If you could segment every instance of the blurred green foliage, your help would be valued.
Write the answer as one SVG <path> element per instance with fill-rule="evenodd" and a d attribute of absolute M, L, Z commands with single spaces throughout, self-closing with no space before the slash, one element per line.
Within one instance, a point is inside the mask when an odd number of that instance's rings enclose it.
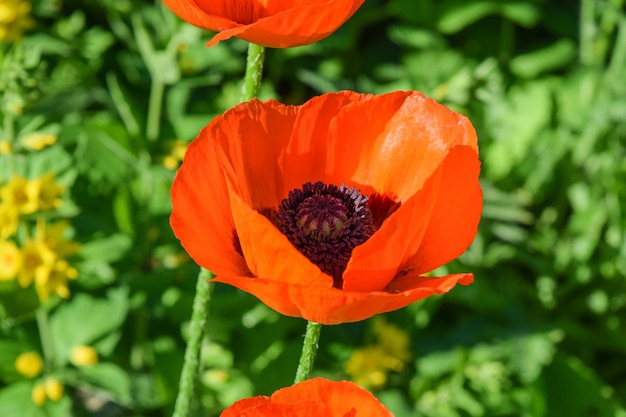
<path fill-rule="evenodd" d="M 318 93 L 347 89 L 375 93 L 415 88 L 471 118 L 479 134 L 483 166 L 484 214 L 475 243 L 460 259 L 436 272 L 474 271 L 475 283 L 384 316 L 410 335 L 413 356 L 401 372 L 390 372 L 385 386 L 373 391 L 399 417 L 533 416 L 626 416 L 626 106 L 626 17 L 623 0 L 463 0 L 367 0 L 363 7 L 333 35 L 317 44 L 286 50 L 267 50 L 262 97 L 299 104 Z M 0 416 L 169 416 L 177 390 L 197 269 L 185 255 L 168 227 L 169 189 L 174 173 L 167 161 L 176 140 L 189 142 L 212 118 L 238 102 L 244 66 L 246 43 L 234 39 L 206 49 L 209 34 L 183 23 L 158 2 L 119 0 L 41 0 L 32 2 L 34 25 L 17 44 L 3 44 L 0 50 L 1 140 L 10 141 L 13 151 L 0 157 L 0 185 L 16 173 L 31 179 L 52 171 L 67 190 L 61 206 L 50 216 L 71 219 L 73 239 L 83 245 L 72 262 L 80 276 L 70 283 L 71 297 L 40 305 L 34 293 L 11 282 L 0 282 Z M 203 352 L 197 415 L 219 415 L 220 410 L 242 397 L 273 392 L 293 380 L 305 322 L 280 316 L 246 294 L 224 286 L 216 286 Z M 372 343 L 371 321 L 323 328 L 315 373 L 335 379 L 348 378 L 343 366 L 355 352 Z M 53 376 L 66 386 L 62 398 L 37 407 L 30 396 L 35 384 Z M 41 352 L 46 364 L 41 376 L 27 378 L 15 371 L 15 358 L 27 351 Z M 57 135 L 58 142 L 38 152 L 19 148 L 19 140 L 33 131 Z M 100 361 L 91 368 L 68 363 L 71 348 L 80 345 L 94 346 Z"/>

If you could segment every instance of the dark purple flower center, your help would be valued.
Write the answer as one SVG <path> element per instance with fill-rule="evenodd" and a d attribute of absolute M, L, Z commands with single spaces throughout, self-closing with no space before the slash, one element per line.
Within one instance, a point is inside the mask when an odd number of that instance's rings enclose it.
<path fill-rule="evenodd" d="M 296 248 L 323 271 L 333 277 L 335 287 L 341 288 L 342 284 L 341 278 L 354 248 L 363 243 L 375 232 L 372 214 L 367 204 L 368 198 L 353 187 L 330 185 L 321 182 L 304 184 L 302 188 L 290 191 L 286 199 L 281 202 L 276 215 L 277 226 Z"/>

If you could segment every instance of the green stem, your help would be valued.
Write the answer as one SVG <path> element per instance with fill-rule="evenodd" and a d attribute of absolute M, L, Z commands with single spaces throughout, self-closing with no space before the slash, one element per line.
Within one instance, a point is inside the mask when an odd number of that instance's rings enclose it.
<path fill-rule="evenodd" d="M 151 85 L 147 121 L 146 137 L 152 142 L 158 138 L 160 130 L 160 122 L 162 105 L 165 86 L 163 82 L 157 77 L 153 77 Z"/>
<path fill-rule="evenodd" d="M 13 147 L 15 146 L 14 117 L 13 113 L 10 111 L 5 111 L 4 117 L 2 135 L 0 135 L 0 140 L 7 140 L 11 148 L 9 153 L 3 156 L 8 160 L 9 172 L 12 175 L 15 171 L 13 153 Z M 0 179 L 8 181 L 10 178 L 0 178 Z"/>
<path fill-rule="evenodd" d="M 595 41 L 597 27 L 596 26 L 594 14 L 595 10 L 595 0 L 581 0 L 580 9 L 579 36 L 580 62 L 585 65 L 592 65 L 594 62 L 594 39 Z"/>
<path fill-rule="evenodd" d="M 242 102 L 248 101 L 257 96 L 260 86 L 262 78 L 265 47 L 251 43 L 248 45 L 248 51 L 247 60 L 241 99 Z"/>
<path fill-rule="evenodd" d="M 321 324 L 316 323 L 309 321 L 307 325 L 306 332 L 304 339 L 302 351 L 294 383 L 302 382 L 308 378 L 312 370 L 318 346 L 318 342 L 321 330 Z"/>
<path fill-rule="evenodd" d="M 620 73 L 620 69 L 626 65 L 626 19 L 623 19 L 619 24 L 617 30 L 617 34 L 612 54 L 610 59 L 608 68 L 606 73 L 608 78 L 618 79 Z"/>
<path fill-rule="evenodd" d="M 189 339 L 184 358 L 184 362 L 179 385 L 179 390 L 174 409 L 173 417 L 188 417 L 190 414 L 190 405 L 195 393 L 195 386 L 199 368 L 201 346 L 208 314 L 212 289 L 213 286 L 205 281 L 211 278 L 212 274 L 206 269 L 201 269 L 196 286 L 196 292 L 193 303 L 191 320 L 189 331 Z"/>
<path fill-rule="evenodd" d="M 56 367 L 56 361 L 54 349 L 52 343 L 48 320 L 48 311 L 45 305 L 39 307 L 36 313 L 36 319 L 45 362 L 47 370 L 54 370 Z"/>
<path fill-rule="evenodd" d="M 199 360 L 205 325 L 209 310 L 210 295 L 214 284 L 205 282 L 213 276 L 208 270 L 201 268 L 198 278 L 191 319 L 188 345 L 186 349 L 178 394 L 175 405 L 173 417 L 189 417 L 190 406 L 195 390 L 195 385 L 199 369 Z M 258 92 L 262 78 L 262 72 L 264 56 L 264 47 L 258 45 L 250 44 L 248 50 L 247 62 L 241 101 L 247 101 L 255 97 Z M 152 111 L 153 98 L 151 93 L 150 106 Z M 160 109 L 161 98 L 159 98 L 159 115 Z M 147 128 L 150 129 L 150 122 Z M 158 136 L 158 127 L 156 137 Z"/>

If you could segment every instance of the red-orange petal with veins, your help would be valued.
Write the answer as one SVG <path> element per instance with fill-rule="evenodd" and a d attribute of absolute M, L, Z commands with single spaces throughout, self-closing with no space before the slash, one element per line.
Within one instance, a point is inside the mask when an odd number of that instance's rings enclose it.
<path fill-rule="evenodd" d="M 182 19 L 196 26 L 218 32 L 207 45 L 212 46 L 223 40 L 235 37 L 263 46 L 281 48 L 292 47 L 314 43 L 326 37 L 332 33 L 357 11 L 365 0 L 305 0 L 296 2 L 284 0 L 239 0 L 235 2 L 228 0 L 164 0 L 165 4 Z"/>
<path fill-rule="evenodd" d="M 230 284 L 253 295 L 274 310 L 286 316 L 299 317 L 321 324 L 330 325 L 364 320 L 378 314 L 396 310 L 427 297 L 449 291 L 457 282 L 466 285 L 473 281 L 473 274 L 455 274 L 442 277 L 415 277 L 407 272 L 407 277 L 396 278 L 384 291 L 356 292 L 312 285 L 302 285 L 273 281 L 267 279 L 223 276 L 217 277 L 211 281 Z"/>
<path fill-rule="evenodd" d="M 332 381 L 322 378 L 313 378 L 276 391 L 271 397 L 265 396 L 259 396 L 240 400 L 222 412 L 221 417 L 294 417 L 394 417 L 371 393 L 349 381 Z"/>

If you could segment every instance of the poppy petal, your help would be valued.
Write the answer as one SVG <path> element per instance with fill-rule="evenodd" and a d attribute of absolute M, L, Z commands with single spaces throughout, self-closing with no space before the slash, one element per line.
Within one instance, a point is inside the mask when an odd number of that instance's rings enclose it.
<path fill-rule="evenodd" d="M 215 274 L 246 275 L 247 268 L 243 257 L 236 252 L 233 240 L 235 228 L 229 206 L 218 202 L 227 202 L 228 194 L 222 170 L 216 160 L 216 155 L 210 143 L 209 132 L 213 128 L 209 124 L 189 146 L 182 165 L 178 171 L 171 190 L 173 211 L 169 220 L 174 233 L 190 256 L 200 265 L 210 268 Z"/>
<path fill-rule="evenodd" d="M 285 316 L 300 317 L 320 324 L 329 325 L 365 320 L 377 314 L 399 309 L 424 298 L 449 291 L 457 282 L 466 285 L 472 282 L 473 278 L 472 274 L 458 274 L 435 278 L 425 277 L 414 278 L 410 273 L 407 278 L 401 279 L 396 278 L 384 291 L 365 292 L 352 292 L 334 288 L 284 283 L 260 278 L 246 278 L 230 276 L 217 276 L 213 281 L 232 285 L 255 296 L 271 308 Z"/>
<path fill-rule="evenodd" d="M 327 37 L 346 21 L 362 4 L 365 0 L 312 0 L 295 2 L 277 1 L 267 1 L 263 2 L 243 1 L 236 2 L 221 0 L 208 1 L 194 0 L 164 0 L 164 4 L 182 19 L 198 27 L 218 32 L 206 46 L 212 46 L 223 40 L 235 36 L 247 41 L 264 46 L 281 48 L 297 46 L 313 43 Z"/>
<path fill-rule="evenodd" d="M 298 110 L 296 106 L 286 106 L 271 100 L 264 102 L 253 100 L 241 104 L 228 111 L 220 118 L 219 127 L 212 132 L 217 147 L 223 152 L 220 157 L 226 172 L 231 178 L 241 198 L 256 209 L 275 208 L 285 196 L 282 170 L 278 162 L 282 157 L 289 141 Z"/>
<path fill-rule="evenodd" d="M 226 409 L 224 411 L 219 417 L 240 417 L 245 410 L 253 410 L 262 407 L 270 401 L 270 397 L 266 396 L 257 396 L 243 399 L 236 402 Z"/>
<path fill-rule="evenodd" d="M 289 284 L 316 285 L 331 287 L 333 283 L 332 277 L 324 273 L 293 246 L 285 236 L 264 216 L 244 203 L 237 193 L 230 191 L 231 209 L 242 250 L 249 269 L 257 277 L 266 278 L 275 282 L 280 282 Z"/>
<path fill-rule="evenodd" d="M 227 17 L 214 14 L 208 14 L 198 5 L 196 1 L 168 0 L 163 0 L 163 3 L 171 10 L 183 20 L 193 25 L 204 29 L 213 31 L 236 27 L 239 25 Z"/>
<path fill-rule="evenodd" d="M 362 174 L 369 169 L 378 169 L 370 164 L 378 162 L 374 160 L 375 153 L 380 151 L 386 126 L 402 106 L 410 92 L 394 92 L 378 96 L 364 96 L 362 100 L 344 108 L 336 115 L 330 127 L 330 137 L 325 140 L 329 141 L 328 147 L 327 174 L 330 181 L 334 182 L 348 179 L 363 184 L 375 185 L 369 182 L 369 176 Z M 377 190 L 382 193 L 386 190 Z"/>
<path fill-rule="evenodd" d="M 290 417 L 294 416 L 309 417 L 367 417 L 392 417 L 391 413 L 371 393 L 349 381 L 332 381 L 322 378 L 313 378 L 276 391 L 271 397 L 261 396 L 240 400 L 222 412 L 221 417 Z"/>
<path fill-rule="evenodd" d="M 378 231 L 367 241 L 354 250 L 343 277 L 344 282 L 343 289 L 350 291 L 375 291 L 386 287 L 400 269 L 410 263 L 409 268 L 417 268 L 420 274 L 431 271 L 462 254 L 471 243 L 475 235 L 482 207 L 480 189 L 478 178 L 480 165 L 476 151 L 472 147 L 460 145 L 452 149 L 419 191 L 386 220 Z"/>
<path fill-rule="evenodd" d="M 433 212 L 421 244 L 414 257 L 408 261 L 408 267 L 413 268 L 420 274 L 430 271 L 460 256 L 471 244 L 476 234 L 482 209 L 482 192 L 478 180 L 480 165 L 476 151 L 468 147 L 461 146 L 454 149 L 451 154 L 452 159 L 444 161 L 444 173 Z"/>
<path fill-rule="evenodd" d="M 332 146 L 328 139 L 329 133 L 329 126 L 337 115 L 343 108 L 368 97 L 367 95 L 351 92 L 343 91 L 336 94 L 326 94 L 312 99 L 303 105 L 294 124 L 293 131 L 283 161 L 283 174 L 285 182 L 284 197 L 290 191 L 301 187 L 306 182 L 327 181 L 327 159 L 329 150 Z"/>
<path fill-rule="evenodd" d="M 306 45 L 316 42 L 330 35 L 350 17 L 360 7 L 364 0 L 347 1 L 343 0 L 329 1 L 318 4 L 306 5 L 279 12 L 246 25 L 229 28 L 218 33 L 206 44 L 211 47 L 221 41 L 235 36 L 252 43 L 275 48 L 282 48 Z"/>
<path fill-rule="evenodd" d="M 405 201 L 418 191 L 443 160 L 451 148 L 457 145 L 467 145 L 477 148 L 477 140 L 475 132 L 467 118 L 451 111 L 444 106 L 418 92 L 397 92 L 374 97 L 347 108 L 336 117 L 332 158 L 336 172 L 356 182 L 372 186 L 378 193 L 394 196 L 401 202 Z"/>
<path fill-rule="evenodd" d="M 343 290 L 357 292 L 379 291 L 385 288 L 397 274 L 401 268 L 416 252 L 428 227 L 428 223 L 433 211 L 435 201 L 439 192 L 442 173 L 442 165 L 437 170 L 426 182 L 423 188 L 401 205 L 389 218 L 385 220 L 380 229 L 368 240 L 353 250 L 350 260 L 343 274 Z"/>
<path fill-rule="evenodd" d="M 271 398 L 273 402 L 292 404 L 296 403 L 304 398 L 323 402 L 332 413 L 331 416 L 350 416 L 355 415 L 361 417 L 392 417 L 392 415 L 371 393 L 348 381 L 331 381 L 321 378 L 313 378 L 290 387 L 276 391 Z"/>

